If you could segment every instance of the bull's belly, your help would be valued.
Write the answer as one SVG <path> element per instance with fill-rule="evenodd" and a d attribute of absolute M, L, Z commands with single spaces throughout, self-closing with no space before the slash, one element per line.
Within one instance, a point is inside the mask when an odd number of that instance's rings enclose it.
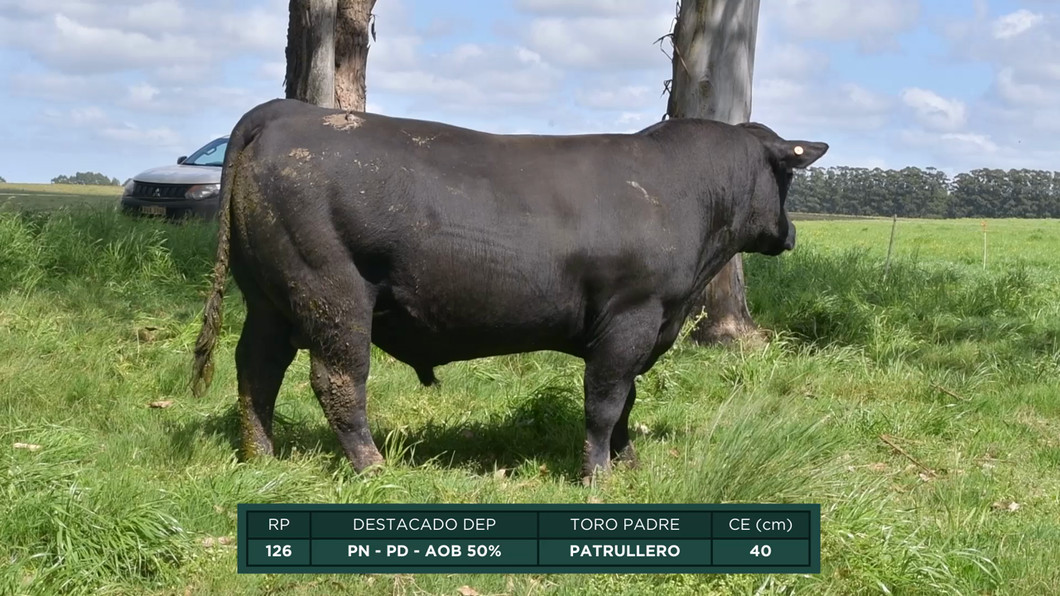
<path fill-rule="evenodd" d="M 417 368 L 440 366 L 452 362 L 488 357 L 547 350 L 562 352 L 577 356 L 581 355 L 580 343 L 559 325 L 532 326 L 515 324 L 484 326 L 439 327 L 426 324 L 398 310 L 393 310 L 382 313 L 376 313 L 372 320 L 371 336 L 374 344 L 398 360 Z"/>

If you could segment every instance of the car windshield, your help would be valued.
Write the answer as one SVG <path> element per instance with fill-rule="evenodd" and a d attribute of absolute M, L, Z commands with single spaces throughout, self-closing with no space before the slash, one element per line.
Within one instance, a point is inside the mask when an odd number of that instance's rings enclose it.
<path fill-rule="evenodd" d="M 192 154 L 184 163 L 186 165 L 222 167 L 228 142 L 228 138 L 221 138 L 213 141 Z"/>

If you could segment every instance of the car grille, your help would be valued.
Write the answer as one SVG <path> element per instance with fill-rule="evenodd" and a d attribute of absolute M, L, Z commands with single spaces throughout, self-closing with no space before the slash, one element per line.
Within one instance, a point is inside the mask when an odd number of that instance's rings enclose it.
<path fill-rule="evenodd" d="M 179 184 L 162 184 L 135 182 L 132 195 L 137 198 L 148 200 L 169 200 L 184 199 L 186 193 L 191 187 L 191 185 Z"/>

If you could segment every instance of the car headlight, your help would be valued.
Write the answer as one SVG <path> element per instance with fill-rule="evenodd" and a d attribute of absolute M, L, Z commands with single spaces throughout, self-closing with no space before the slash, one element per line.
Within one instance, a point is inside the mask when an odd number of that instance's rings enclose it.
<path fill-rule="evenodd" d="M 128 196 L 132 196 L 135 186 L 135 182 L 133 179 L 129 179 L 123 185 L 124 189 L 123 191 L 123 195 Z"/>
<path fill-rule="evenodd" d="M 213 197 L 219 194 L 220 186 L 219 182 L 212 184 L 194 185 L 186 192 L 185 197 L 191 200 L 201 200 Z"/>

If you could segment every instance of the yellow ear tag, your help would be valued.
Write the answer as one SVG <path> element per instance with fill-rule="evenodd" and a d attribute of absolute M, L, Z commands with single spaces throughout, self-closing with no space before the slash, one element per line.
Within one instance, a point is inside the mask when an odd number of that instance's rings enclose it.
<path fill-rule="evenodd" d="M 804 149 L 800 146 L 795 146 L 794 149 L 794 153 L 797 155 L 801 155 L 804 153 Z"/>

